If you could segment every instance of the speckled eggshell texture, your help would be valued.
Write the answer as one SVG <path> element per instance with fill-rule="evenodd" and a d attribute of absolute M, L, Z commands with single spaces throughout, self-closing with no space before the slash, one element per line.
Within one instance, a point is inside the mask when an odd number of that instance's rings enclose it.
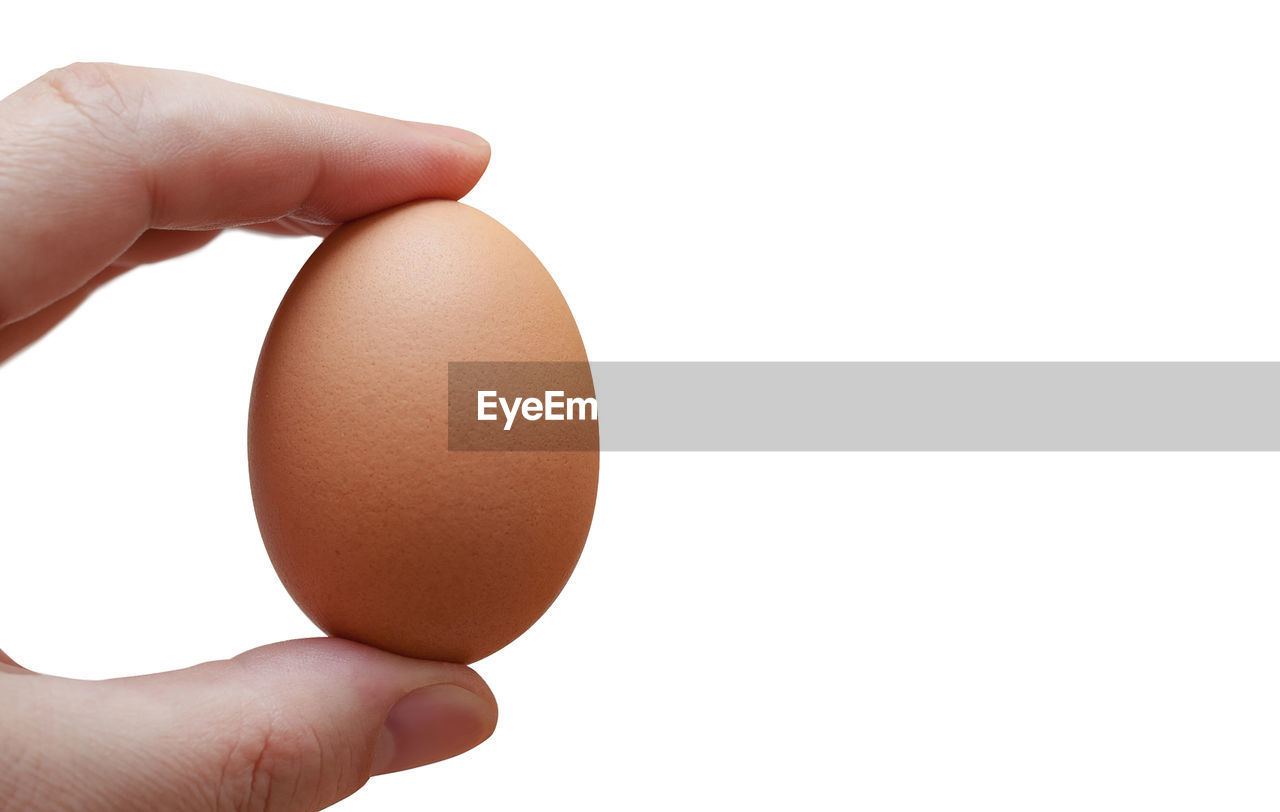
<path fill-rule="evenodd" d="M 541 616 L 560 592 L 579 558 L 593 515 L 598 479 L 598 451 L 450 451 L 448 447 L 448 363 L 452 361 L 587 361 L 573 317 L 551 277 L 529 249 L 501 225 L 473 208 L 449 200 L 410 203 L 342 226 L 318 247 L 283 298 L 263 345 L 251 396 L 248 439 L 250 482 L 260 529 L 272 562 L 289 593 L 308 616 L 327 633 L 418 658 L 470 663 L 486 656 L 518 637 Z"/>

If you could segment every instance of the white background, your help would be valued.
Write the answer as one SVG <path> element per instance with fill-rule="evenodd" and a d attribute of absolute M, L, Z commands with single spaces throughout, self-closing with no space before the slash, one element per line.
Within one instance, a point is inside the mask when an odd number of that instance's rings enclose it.
<path fill-rule="evenodd" d="M 1070 3 L 476 4 L 24 3 L 5 6 L 0 81 L 4 93 L 67 61 L 103 60 L 195 70 L 328 103 L 472 128 L 494 143 L 493 164 L 468 201 L 503 221 L 542 257 L 571 304 L 595 360 L 1276 360 L 1280 196 L 1280 23 L 1267 3 L 1107 1 Z M 503 719 L 490 742 L 455 761 L 375 780 L 341 809 L 1256 810 L 1280 806 L 1280 457 L 1262 454 L 605 454 L 594 530 L 579 569 L 553 610 L 521 640 L 476 666 L 498 694 Z M 39 671 L 93 678 L 175 668 L 314 631 L 277 582 L 257 534 L 247 482 L 244 428 L 258 345 L 281 294 L 316 242 L 230 233 L 191 257 L 137 270 L 105 287 L 56 332 L 0 369 L 0 646 Z"/>

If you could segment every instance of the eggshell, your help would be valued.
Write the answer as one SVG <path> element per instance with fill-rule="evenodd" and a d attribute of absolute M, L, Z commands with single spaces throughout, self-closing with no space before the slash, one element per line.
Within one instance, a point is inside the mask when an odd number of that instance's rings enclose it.
<path fill-rule="evenodd" d="M 523 361 L 586 362 L 586 354 L 572 315 L 551 277 L 530 250 L 500 224 L 471 207 L 450 200 L 410 203 L 342 226 L 320 245 L 288 289 L 264 341 L 253 386 L 248 425 L 249 472 L 253 499 L 265 546 L 285 587 L 299 606 L 325 632 L 413 657 L 469 663 L 486 656 L 518 637 L 542 615 L 564 586 L 580 555 L 592 519 L 598 482 L 598 434 L 591 450 L 451 451 L 448 446 L 448 364 L 452 361 Z"/>

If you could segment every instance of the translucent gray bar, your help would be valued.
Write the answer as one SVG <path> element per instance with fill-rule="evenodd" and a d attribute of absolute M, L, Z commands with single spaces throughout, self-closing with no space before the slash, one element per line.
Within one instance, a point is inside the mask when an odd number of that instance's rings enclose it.
<path fill-rule="evenodd" d="M 599 406 L 600 449 L 635 451 L 1280 451 L 1280 364 L 1268 362 L 978 362 L 726 363 L 600 362 L 591 364 Z"/>

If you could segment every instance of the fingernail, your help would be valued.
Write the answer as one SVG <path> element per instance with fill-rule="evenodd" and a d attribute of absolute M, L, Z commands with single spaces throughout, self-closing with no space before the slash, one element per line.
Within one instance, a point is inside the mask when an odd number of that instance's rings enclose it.
<path fill-rule="evenodd" d="M 374 754 L 372 774 L 377 775 L 413 768 L 456 756 L 476 746 L 489 736 L 493 727 L 493 711 L 490 705 L 474 693 L 453 684 L 438 684 L 416 690 L 402 698 L 392 709 L 386 719 Z"/>
<path fill-rule="evenodd" d="M 444 125 L 425 123 L 414 123 L 418 128 L 428 131 L 435 135 L 449 139 L 472 148 L 490 149 L 490 143 L 480 136 L 468 130 Z"/>

